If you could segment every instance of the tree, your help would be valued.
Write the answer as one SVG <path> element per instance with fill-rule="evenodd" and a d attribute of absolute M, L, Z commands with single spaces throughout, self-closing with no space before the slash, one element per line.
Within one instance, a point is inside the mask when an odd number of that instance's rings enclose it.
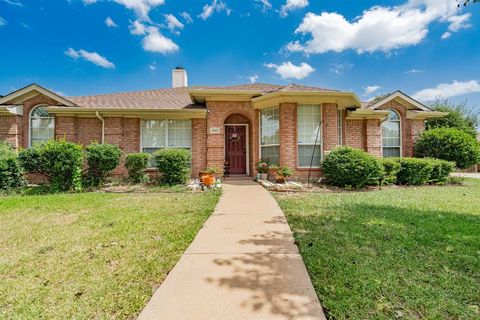
<path fill-rule="evenodd" d="M 480 2 L 480 0 L 457 0 L 458 4 L 458 7 L 462 6 L 460 5 L 466 6 L 471 3 L 475 3 Z"/>
<path fill-rule="evenodd" d="M 437 100 L 429 107 L 435 111 L 446 112 L 450 113 L 446 116 L 439 118 L 430 119 L 426 121 L 426 130 L 437 128 L 456 128 L 469 134 L 476 138 L 477 134 L 477 128 L 480 123 L 480 108 L 476 108 L 467 106 L 466 102 L 458 103 L 459 104 L 452 103 L 447 100 Z"/>

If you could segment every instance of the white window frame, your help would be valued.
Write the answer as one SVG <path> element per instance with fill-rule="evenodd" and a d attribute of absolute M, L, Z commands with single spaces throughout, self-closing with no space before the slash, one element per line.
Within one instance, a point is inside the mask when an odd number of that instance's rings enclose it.
<path fill-rule="evenodd" d="M 259 110 L 259 138 L 259 159 L 262 159 L 262 147 L 269 147 L 278 146 L 279 148 L 279 162 L 280 162 L 280 154 L 281 134 L 280 111 L 280 108 L 277 104 L 276 106 L 273 106 L 265 108 Z M 279 135 L 279 143 L 277 144 L 267 144 L 263 145 L 262 142 L 262 119 L 261 112 L 268 109 L 272 109 L 270 108 L 277 108 L 279 117 L 278 121 Z M 280 163 L 278 163 L 274 164 L 276 165 L 280 165 Z"/>
<path fill-rule="evenodd" d="M 394 112 L 398 115 L 398 120 L 392 121 L 388 118 L 384 121 L 387 122 L 398 122 L 399 124 L 399 146 L 392 147 L 390 146 L 385 148 L 399 148 L 399 157 L 403 157 L 403 138 L 402 119 L 401 115 L 397 110 L 393 109 L 385 109 L 387 110 L 385 111 Z M 383 122 L 381 125 L 381 131 L 382 135 L 381 139 L 382 143 L 381 146 L 382 158 L 386 158 L 384 156 L 383 148 L 384 150 L 383 137 Z"/>
<path fill-rule="evenodd" d="M 34 111 L 38 108 L 43 107 L 45 108 L 49 106 L 45 104 L 39 104 L 37 105 L 36 105 L 30 110 L 28 120 L 29 127 L 28 134 L 28 146 L 31 147 L 32 147 L 32 115 Z M 35 118 L 38 119 L 52 119 L 53 121 L 53 138 L 51 139 L 55 140 L 55 133 L 56 121 L 55 116 L 51 116 L 49 117 L 45 117 Z"/>
<path fill-rule="evenodd" d="M 298 104 L 296 112 L 296 127 L 297 135 L 296 133 L 297 141 L 296 140 L 297 148 L 296 154 L 297 162 L 297 168 L 303 169 L 307 168 L 320 169 L 320 164 L 316 165 L 301 166 L 300 163 L 299 150 L 300 150 L 299 146 L 313 146 L 315 151 L 316 146 L 319 146 L 320 154 L 320 162 L 323 161 L 324 154 L 323 149 L 323 106 L 320 104 Z M 317 106 L 319 109 L 320 120 L 319 123 L 319 138 L 317 144 L 311 143 L 299 143 L 299 133 L 298 108 L 303 105 L 309 106 L 313 105 Z"/>

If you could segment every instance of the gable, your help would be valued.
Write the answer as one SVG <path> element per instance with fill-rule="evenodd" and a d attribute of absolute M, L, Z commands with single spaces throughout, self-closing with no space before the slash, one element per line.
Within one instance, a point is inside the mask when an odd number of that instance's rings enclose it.
<path fill-rule="evenodd" d="M 425 105 L 421 103 L 400 91 L 396 91 L 388 96 L 372 104 L 366 106 L 367 109 L 377 109 L 386 104 L 392 101 L 404 106 L 409 110 L 416 110 L 420 111 L 431 112 L 432 110 Z"/>
<path fill-rule="evenodd" d="M 42 95 L 52 100 L 57 104 L 72 107 L 77 105 L 54 92 L 44 88 L 36 84 L 32 84 L 30 85 L 15 91 L 5 96 L 0 98 L 0 106 L 9 106 L 23 104 L 24 102 L 36 97 L 39 95 Z"/>

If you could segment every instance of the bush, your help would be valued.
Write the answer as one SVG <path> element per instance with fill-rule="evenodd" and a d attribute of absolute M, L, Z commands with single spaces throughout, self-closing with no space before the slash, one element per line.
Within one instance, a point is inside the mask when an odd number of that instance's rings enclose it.
<path fill-rule="evenodd" d="M 370 185 L 378 185 L 379 182 L 383 174 L 383 170 L 379 160 L 373 156 L 363 151 L 349 147 L 340 147 L 327 154 L 322 164 L 322 169 L 326 179 L 329 184 L 341 187 L 359 188 Z"/>
<path fill-rule="evenodd" d="M 384 158 L 380 160 L 383 167 L 383 174 L 381 178 L 380 184 L 383 185 L 388 185 L 396 183 L 397 179 L 397 175 L 400 170 L 400 164 L 396 158 Z"/>
<path fill-rule="evenodd" d="M 460 169 L 464 169 L 480 162 L 480 143 L 469 134 L 454 128 L 439 128 L 425 131 L 417 138 L 414 148 L 415 152 L 415 157 L 430 157 L 455 162 L 457 167 Z"/>
<path fill-rule="evenodd" d="M 53 192 L 73 190 L 81 190 L 81 179 L 83 159 L 83 152 L 81 146 L 64 140 L 58 141 L 49 141 L 39 145 L 21 151 L 19 156 L 23 167 L 27 172 L 37 173 L 41 174 L 47 178 L 49 183 L 50 191 Z"/>
<path fill-rule="evenodd" d="M 104 183 L 109 174 L 118 166 L 120 160 L 121 152 L 120 148 L 116 145 L 106 144 L 100 144 L 94 143 L 86 147 L 86 159 L 88 167 L 85 178 L 86 184 L 90 186 L 98 186 Z"/>
<path fill-rule="evenodd" d="M 136 184 L 148 182 L 149 178 L 145 171 L 147 167 L 150 157 L 150 155 L 145 153 L 131 153 L 126 156 L 125 166 L 128 172 L 129 181 Z"/>
<path fill-rule="evenodd" d="M 455 167 L 455 163 L 443 160 L 435 159 L 431 158 L 433 159 L 428 159 L 433 166 L 433 168 L 430 177 L 430 182 L 432 182 L 438 184 L 445 184 L 448 182 L 450 173 L 454 171 Z"/>
<path fill-rule="evenodd" d="M 179 149 L 160 149 L 153 154 L 153 158 L 156 166 L 159 170 L 161 174 L 160 183 L 169 185 L 180 184 L 185 184 L 189 176 L 190 170 L 190 166 L 191 156 L 189 150 Z"/>
<path fill-rule="evenodd" d="M 399 158 L 395 160 L 400 164 L 400 169 L 397 175 L 397 183 L 404 185 L 420 185 L 428 183 L 432 172 L 434 167 L 432 163 L 429 159 L 407 158 Z"/>
<path fill-rule="evenodd" d="M 11 192 L 17 190 L 25 185 L 24 171 L 22 167 L 17 154 L 9 144 L 0 141 L 0 191 L 5 192 Z"/>

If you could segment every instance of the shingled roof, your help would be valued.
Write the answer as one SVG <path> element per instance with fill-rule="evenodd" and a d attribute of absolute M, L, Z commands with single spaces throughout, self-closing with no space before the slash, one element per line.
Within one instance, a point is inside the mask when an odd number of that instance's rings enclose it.
<path fill-rule="evenodd" d="M 191 90 L 213 91 L 226 90 L 224 91 L 252 92 L 256 92 L 260 95 L 263 95 L 279 91 L 284 92 L 337 92 L 337 90 L 326 89 L 317 87 L 312 87 L 294 84 L 286 85 L 279 85 L 259 83 L 253 84 L 246 84 L 227 86 L 199 86 L 176 88 L 170 88 L 120 93 L 106 94 L 87 96 L 80 96 L 68 97 L 66 98 L 80 107 L 91 108 L 144 109 L 188 109 L 205 108 L 205 106 L 197 104 L 193 104 L 189 92 Z"/>

